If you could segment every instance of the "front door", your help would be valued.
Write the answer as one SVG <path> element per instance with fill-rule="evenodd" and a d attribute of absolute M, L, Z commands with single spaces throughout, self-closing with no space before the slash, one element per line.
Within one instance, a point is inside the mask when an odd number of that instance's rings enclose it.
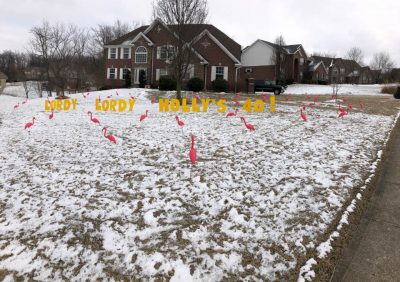
<path fill-rule="evenodd" d="M 135 68 L 134 71 L 134 84 L 139 84 L 140 82 L 140 72 L 143 71 L 144 71 L 145 77 L 147 81 L 147 68 Z"/>

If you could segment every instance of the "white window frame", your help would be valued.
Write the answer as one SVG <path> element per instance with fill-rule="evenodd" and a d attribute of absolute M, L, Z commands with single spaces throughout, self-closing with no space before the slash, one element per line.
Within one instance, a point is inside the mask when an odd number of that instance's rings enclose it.
<path fill-rule="evenodd" d="M 131 48 L 127 47 L 122 47 L 121 50 L 122 48 L 121 55 L 121 59 L 131 59 Z M 128 50 L 127 56 L 128 54 L 127 58 L 125 58 L 126 52 L 125 54 L 125 50 Z"/>
<path fill-rule="evenodd" d="M 147 57 L 148 55 L 147 48 L 144 47 L 144 46 L 140 46 L 136 48 L 135 53 L 135 63 L 140 64 L 146 64 L 147 62 Z M 145 60 L 140 61 L 140 59 L 138 62 L 138 55 L 143 56 L 144 56 Z M 145 50 L 146 51 L 137 51 L 141 48 Z M 143 60 L 143 57 L 142 58 Z"/>
<path fill-rule="evenodd" d="M 173 57 L 175 53 L 175 47 L 172 45 L 162 45 L 157 47 L 157 59 L 162 60 L 171 60 Z M 163 52 L 163 49 L 165 49 L 165 56 L 162 56 Z M 167 55 L 168 52 L 168 57 Z"/>
<path fill-rule="evenodd" d="M 134 72 L 134 84 L 139 84 L 139 75 L 141 70 L 144 70 L 147 78 L 148 78 L 148 72 L 147 68 L 135 68 L 133 74 Z"/>
<path fill-rule="evenodd" d="M 223 80 L 224 78 L 227 82 L 228 80 L 228 67 L 226 66 L 212 66 L 211 69 L 211 81 L 213 81 L 217 79 L 216 76 L 217 78 L 217 68 L 223 68 Z"/>
<path fill-rule="evenodd" d="M 127 70 L 129 70 L 129 68 L 120 68 L 120 80 L 125 80 L 125 77 L 123 76 L 127 76 L 126 75 Z"/>
<path fill-rule="evenodd" d="M 194 77 L 194 64 L 189 64 L 187 68 L 186 77 L 185 75 L 184 79 L 188 80 Z"/>
<path fill-rule="evenodd" d="M 117 79 L 118 75 L 117 77 L 117 68 L 108 68 L 107 71 L 107 79 L 113 80 Z M 111 78 L 111 73 L 112 69 L 114 73 L 114 78 Z"/>
<path fill-rule="evenodd" d="M 109 59 L 116 59 L 118 58 L 118 53 L 117 55 L 118 51 L 117 52 L 118 48 L 114 47 L 110 47 L 109 50 Z M 113 53 L 112 50 L 115 50 L 115 56 L 114 58 L 112 57 Z"/>

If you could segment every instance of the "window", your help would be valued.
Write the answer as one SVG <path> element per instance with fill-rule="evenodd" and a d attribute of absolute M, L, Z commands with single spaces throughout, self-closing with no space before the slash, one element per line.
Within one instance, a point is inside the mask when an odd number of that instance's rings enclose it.
<path fill-rule="evenodd" d="M 223 79 L 228 80 L 228 67 L 224 66 L 212 66 L 211 69 L 211 81 L 213 81 L 217 79 Z"/>
<path fill-rule="evenodd" d="M 333 72 L 334 75 L 338 74 L 338 72 L 337 68 L 335 68 L 334 67 Z"/>
<path fill-rule="evenodd" d="M 147 63 L 147 50 L 146 48 L 141 46 L 136 49 L 135 60 L 136 63 Z"/>
<path fill-rule="evenodd" d="M 304 58 L 300 58 L 299 63 L 300 61 L 300 65 L 303 65 L 304 63 Z"/>
<path fill-rule="evenodd" d="M 168 45 L 163 45 L 165 46 L 161 46 L 157 47 L 157 59 L 166 60 L 170 60 L 174 57 L 175 51 L 175 50 L 174 46 Z"/>
<path fill-rule="evenodd" d="M 120 78 L 121 80 L 125 80 L 127 75 L 128 71 L 131 71 L 127 68 L 123 68 L 121 69 L 120 70 Z"/>
<path fill-rule="evenodd" d="M 341 68 L 340 71 L 341 74 L 344 74 L 345 73 L 345 69 L 343 68 Z"/>
<path fill-rule="evenodd" d="M 224 67 L 216 67 L 216 74 L 215 79 L 224 79 Z"/>
<path fill-rule="evenodd" d="M 191 64 L 189 65 L 188 65 L 186 73 L 184 79 L 189 80 L 190 78 L 194 77 L 194 66 L 195 65 Z"/>
<path fill-rule="evenodd" d="M 109 72 L 108 77 L 110 79 L 116 79 L 116 69 L 114 68 L 109 68 L 108 71 Z"/>
<path fill-rule="evenodd" d="M 130 57 L 130 48 L 123 48 L 123 59 L 129 59 Z"/>
<path fill-rule="evenodd" d="M 168 70 L 164 68 L 162 69 L 156 69 L 156 81 L 158 81 L 161 76 L 169 75 L 168 74 Z"/>
<path fill-rule="evenodd" d="M 117 57 L 117 49 L 115 48 L 110 48 L 110 58 L 112 59 L 116 59 Z"/>

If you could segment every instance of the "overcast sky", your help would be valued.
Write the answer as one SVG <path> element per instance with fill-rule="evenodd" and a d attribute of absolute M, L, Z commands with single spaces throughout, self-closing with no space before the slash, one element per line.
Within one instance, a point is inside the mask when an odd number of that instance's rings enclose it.
<path fill-rule="evenodd" d="M 277 35 L 282 34 L 288 44 L 302 44 L 308 54 L 317 51 L 334 53 L 338 56 L 344 56 L 347 50 L 354 46 L 359 46 L 365 52 L 365 63 L 369 63 L 374 52 L 385 51 L 390 54 L 397 67 L 400 67 L 400 0 L 305 0 L 301 1 L 295 0 L 268 1 L 264 0 L 209 0 L 209 23 L 213 24 L 235 40 L 244 47 L 250 44 L 258 38 L 272 42 Z M 32 0 L 0 0 L 0 52 L 7 49 L 23 51 L 30 36 L 29 31 L 32 26 L 40 24 L 44 18 L 51 22 L 66 22 L 88 27 L 100 24 L 111 24 L 117 19 L 129 22 L 136 21 L 148 24 L 151 18 L 152 0 Z"/>

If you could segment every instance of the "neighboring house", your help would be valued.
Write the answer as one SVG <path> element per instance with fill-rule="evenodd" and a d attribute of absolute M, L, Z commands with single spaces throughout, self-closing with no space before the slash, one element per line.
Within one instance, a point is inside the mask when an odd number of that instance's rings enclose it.
<path fill-rule="evenodd" d="M 301 82 L 303 78 L 303 74 L 306 69 L 307 56 L 301 44 L 280 46 L 270 42 L 258 39 L 252 44 L 244 49 L 243 49 L 241 58 L 242 68 L 240 74 L 243 84 L 245 84 L 246 79 L 251 78 L 255 80 L 265 80 L 274 81 L 278 80 L 275 60 L 276 62 L 276 49 L 281 48 L 285 63 L 283 71 L 286 81 L 292 81 L 296 83 Z"/>
<path fill-rule="evenodd" d="M 374 83 L 374 75 L 370 68 L 367 66 L 363 67 L 359 67 L 361 68 L 355 70 L 346 76 L 346 83 L 359 84 L 370 84 Z"/>
<path fill-rule="evenodd" d="M 327 81 L 329 83 L 342 83 L 365 84 L 369 84 L 374 83 L 374 74 L 368 66 L 362 68 L 358 63 L 353 60 L 344 59 L 340 58 L 333 58 L 317 56 L 313 56 L 309 58 L 308 64 L 309 66 L 316 65 L 321 62 L 323 63 L 326 69 L 326 73 L 328 74 Z M 308 69 L 311 73 L 307 76 L 314 76 L 312 69 Z"/>
<path fill-rule="evenodd" d="M 309 61 L 308 64 L 307 69 L 304 74 L 304 79 L 302 80 L 306 83 L 315 83 L 326 84 L 328 81 L 328 70 L 325 65 L 323 61 L 319 61 L 317 62 L 313 61 Z"/>
<path fill-rule="evenodd" d="M 6 85 L 6 82 L 8 78 L 3 72 L 0 72 L 0 94 L 2 93 Z"/>
<path fill-rule="evenodd" d="M 105 75 L 105 85 L 113 87 L 124 87 L 127 73 L 131 72 L 132 85 L 138 85 L 140 73 L 144 73 L 146 78 L 146 84 L 157 86 L 160 76 L 171 74 L 169 67 L 171 55 L 175 52 L 175 48 L 172 43 L 176 41 L 176 34 L 174 31 L 177 27 L 173 25 L 166 25 L 160 20 L 156 19 L 151 25 L 140 27 L 125 35 L 117 39 L 110 42 L 104 46 L 106 72 Z M 192 43 L 193 49 L 195 55 L 192 59 L 186 79 L 187 80 L 193 77 L 201 78 L 204 82 L 204 89 L 210 89 L 212 81 L 218 78 L 226 79 L 229 84 L 229 90 L 234 90 L 236 85 L 238 70 L 241 65 L 240 60 L 241 50 L 241 46 L 221 31 L 212 25 L 204 24 L 195 25 L 191 24 L 183 26 L 184 41 Z"/>
<path fill-rule="evenodd" d="M 45 76 L 45 69 L 38 67 L 29 67 L 24 70 L 24 73 L 27 80 L 43 80 L 43 79 Z"/>

